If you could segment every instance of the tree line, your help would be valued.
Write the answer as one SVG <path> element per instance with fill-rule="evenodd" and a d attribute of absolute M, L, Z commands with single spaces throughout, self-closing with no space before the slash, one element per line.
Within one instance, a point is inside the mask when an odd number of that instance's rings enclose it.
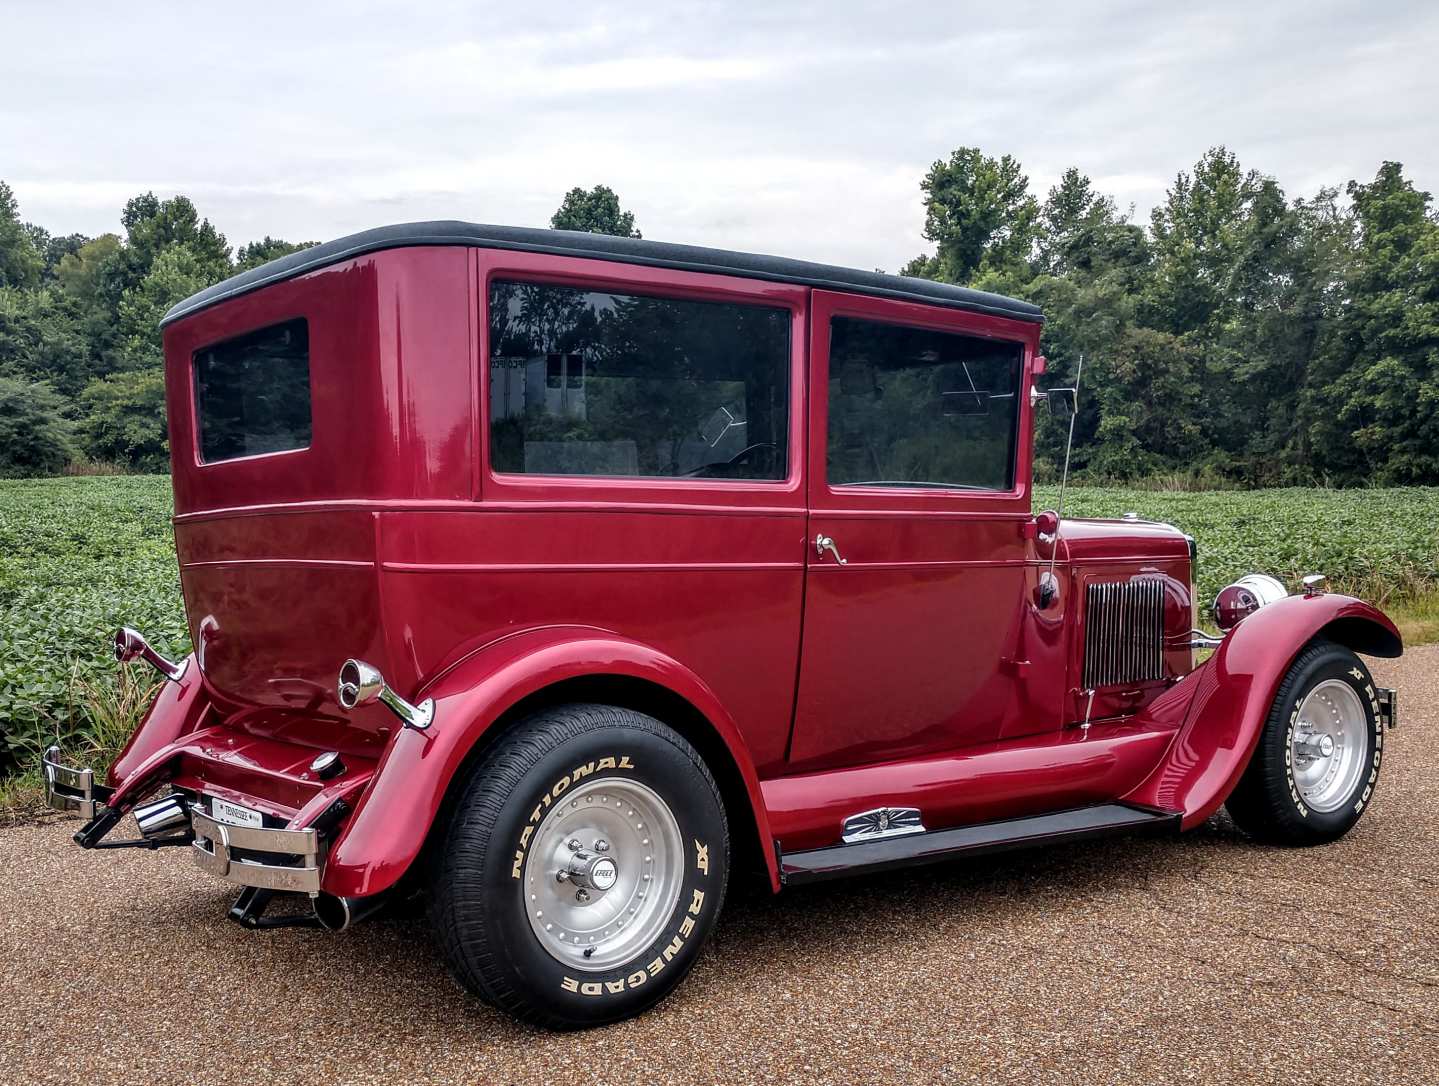
<path fill-rule="evenodd" d="M 924 236 L 935 245 L 901 271 L 1032 300 L 1045 309 L 1049 383 L 1064 384 L 1085 360 L 1074 453 L 1075 477 L 1109 481 L 1162 475 L 1187 485 L 1439 484 L 1439 216 L 1396 161 L 1383 163 L 1373 179 L 1290 199 L 1273 178 L 1242 167 L 1233 153 L 1218 146 L 1177 176 L 1144 225 L 1073 167 L 1041 198 L 1018 162 L 964 146 L 933 165 L 920 182 L 925 211 Z M 46 474 L 87 462 L 136 470 L 166 469 L 159 319 L 172 304 L 227 276 L 305 246 L 271 238 L 233 249 L 186 197 L 133 197 L 122 212 L 123 234 L 55 236 L 21 219 L 12 190 L 0 181 L 0 474 Z M 550 225 L 637 237 L 634 215 L 603 185 L 568 192 Z M 1060 427 L 1040 427 L 1036 445 L 1039 476 L 1052 476 L 1062 455 Z"/>

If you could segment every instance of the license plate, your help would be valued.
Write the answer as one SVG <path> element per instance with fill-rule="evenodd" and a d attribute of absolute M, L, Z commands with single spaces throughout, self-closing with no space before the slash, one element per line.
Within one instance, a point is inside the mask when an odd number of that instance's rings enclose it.
<path fill-rule="evenodd" d="M 211 798 L 211 816 L 217 821 L 232 825 L 259 828 L 264 826 L 263 816 L 260 812 L 217 798 Z"/>

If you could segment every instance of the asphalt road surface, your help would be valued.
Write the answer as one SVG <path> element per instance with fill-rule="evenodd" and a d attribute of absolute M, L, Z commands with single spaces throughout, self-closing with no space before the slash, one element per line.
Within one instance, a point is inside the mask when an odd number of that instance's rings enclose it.
<path fill-rule="evenodd" d="M 233 891 L 201 874 L 182 852 L 83 853 L 69 845 L 72 820 L 0 830 L 0 1082 L 183 1083 L 397 1082 L 646 1084 L 654 1082 L 1027 1083 L 1439 1083 L 1439 646 L 1375 664 L 1377 678 L 1400 688 L 1400 727 L 1390 734 L 1377 798 L 1356 829 L 1338 845 L 1295 851 L 1257 847 L 1221 818 L 1179 839 L 1093 842 L 782 893 L 737 888 L 702 962 L 670 1000 L 638 1020 L 582 1034 L 550 1034 L 521 1027 L 465 995 L 447 975 L 416 914 L 377 920 L 340 935 L 303 930 L 246 932 L 224 919 Z"/>

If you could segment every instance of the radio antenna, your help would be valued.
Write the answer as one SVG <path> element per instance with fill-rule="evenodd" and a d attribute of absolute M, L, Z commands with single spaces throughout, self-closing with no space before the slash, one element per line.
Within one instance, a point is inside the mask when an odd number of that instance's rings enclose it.
<path fill-rule="evenodd" d="M 1052 544 L 1051 559 L 1046 579 L 1049 591 L 1046 595 L 1046 603 L 1057 591 L 1057 583 L 1054 577 L 1054 570 L 1058 552 L 1065 493 L 1070 466 L 1071 455 L 1075 424 L 1078 412 L 1078 398 L 1084 360 L 1084 356 L 1082 352 L 1079 356 L 1073 392 L 1073 410 L 1070 415 L 1063 470 L 1056 512 L 1056 522 Z"/>

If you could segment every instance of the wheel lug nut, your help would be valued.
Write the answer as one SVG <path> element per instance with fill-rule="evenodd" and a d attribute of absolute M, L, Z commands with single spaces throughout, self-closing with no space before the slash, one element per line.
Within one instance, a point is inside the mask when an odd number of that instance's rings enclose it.
<path fill-rule="evenodd" d="M 582 847 L 581 842 L 576 838 L 571 838 L 567 843 L 567 847 L 572 851 L 579 851 Z"/>
<path fill-rule="evenodd" d="M 581 888 L 577 890 L 575 897 L 577 902 L 584 903 L 590 901 L 590 895 L 586 889 Z"/>
<path fill-rule="evenodd" d="M 593 847 L 596 852 L 606 852 L 609 850 L 610 846 L 607 840 L 601 838 L 596 840 Z"/>

